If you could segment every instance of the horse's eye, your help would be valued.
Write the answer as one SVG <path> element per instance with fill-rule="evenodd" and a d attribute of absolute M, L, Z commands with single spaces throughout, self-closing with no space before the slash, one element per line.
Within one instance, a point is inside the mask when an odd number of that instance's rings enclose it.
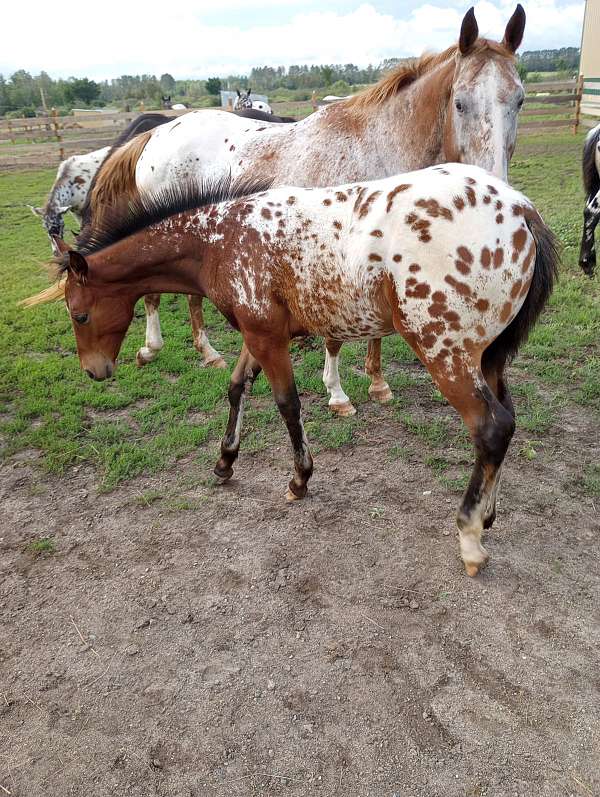
<path fill-rule="evenodd" d="M 460 100 L 456 99 L 455 101 L 455 105 L 456 109 L 459 113 L 462 113 L 464 109 L 463 103 Z"/>
<path fill-rule="evenodd" d="M 89 322 L 89 314 L 87 313 L 81 313 L 83 314 L 79 314 L 73 315 L 73 318 L 78 324 L 83 325 Z"/>
<path fill-rule="evenodd" d="M 521 109 L 524 103 L 524 99 L 525 98 L 521 97 L 518 102 L 517 105 L 518 109 Z"/>

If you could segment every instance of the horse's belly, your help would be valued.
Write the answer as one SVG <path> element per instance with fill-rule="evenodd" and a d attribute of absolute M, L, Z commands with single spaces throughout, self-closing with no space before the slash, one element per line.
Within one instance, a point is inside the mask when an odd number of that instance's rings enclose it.
<path fill-rule="evenodd" d="M 333 278 L 320 281 L 303 290 L 301 286 L 295 286 L 294 295 L 288 303 L 296 324 L 309 333 L 341 340 L 355 340 L 385 336 L 394 331 L 391 315 L 377 300 L 377 295 L 368 289 L 341 285 Z"/>

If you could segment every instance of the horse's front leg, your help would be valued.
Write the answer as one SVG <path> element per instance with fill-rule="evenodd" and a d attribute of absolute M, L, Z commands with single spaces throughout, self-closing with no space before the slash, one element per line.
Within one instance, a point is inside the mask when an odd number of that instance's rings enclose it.
<path fill-rule="evenodd" d="M 202 356 L 203 360 L 203 367 L 227 368 L 227 364 L 221 355 L 212 346 L 209 341 L 204 328 L 204 322 L 202 308 L 202 297 L 195 295 L 188 295 L 188 301 L 193 337 L 194 346 Z"/>
<path fill-rule="evenodd" d="M 146 313 L 146 330 L 145 345 L 138 350 L 136 357 L 136 363 L 140 367 L 152 361 L 163 347 L 164 343 L 161 332 L 160 322 L 158 310 L 160 303 L 160 294 L 149 294 L 144 297 L 144 301 Z"/>
<path fill-rule="evenodd" d="M 229 419 L 225 434 L 221 444 L 221 455 L 214 469 L 215 474 L 223 481 L 229 480 L 233 473 L 233 465 L 239 452 L 241 428 L 245 403 L 251 392 L 253 383 L 260 372 L 261 367 L 244 345 L 231 377 L 228 393 L 230 408 Z"/>
<path fill-rule="evenodd" d="M 600 192 L 589 197 L 584 210 L 584 221 L 579 262 L 582 269 L 588 276 L 593 276 L 596 264 L 595 235 L 595 229 L 600 219 Z"/>
<path fill-rule="evenodd" d="M 351 403 L 349 398 L 342 389 L 339 374 L 339 352 L 342 342 L 330 339 L 326 339 L 326 347 L 325 362 L 323 374 L 323 381 L 328 393 L 330 394 L 329 405 L 329 409 L 333 412 L 341 416 L 348 416 L 356 414 L 356 410 Z"/>
<path fill-rule="evenodd" d="M 365 369 L 367 373 L 371 378 L 371 384 L 368 390 L 369 396 L 374 400 L 384 403 L 390 401 L 393 397 L 392 391 L 383 376 L 381 365 L 381 339 L 373 339 L 368 341 L 368 347 L 367 356 L 365 362 Z"/>

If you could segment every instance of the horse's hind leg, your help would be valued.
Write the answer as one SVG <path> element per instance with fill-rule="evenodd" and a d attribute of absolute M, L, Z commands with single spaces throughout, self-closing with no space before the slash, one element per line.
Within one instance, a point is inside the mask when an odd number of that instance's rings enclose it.
<path fill-rule="evenodd" d="M 491 525 L 490 520 L 492 516 L 498 475 L 515 428 L 515 422 L 512 413 L 496 396 L 485 380 L 483 374 L 478 369 L 456 374 L 453 381 L 441 378 L 432 370 L 433 377 L 441 391 L 462 416 L 470 432 L 476 452 L 476 460 L 469 484 L 463 497 L 457 518 L 461 554 L 468 576 L 475 576 L 486 563 L 489 557 L 481 544 L 481 537 L 484 527 Z"/>
<path fill-rule="evenodd" d="M 230 411 L 226 431 L 221 444 L 221 456 L 216 465 L 214 471 L 217 476 L 224 481 L 228 480 L 233 474 L 233 465 L 239 453 L 240 437 L 245 402 L 251 392 L 253 384 L 261 370 L 260 366 L 244 345 L 232 374 L 228 392 Z"/>
<path fill-rule="evenodd" d="M 600 219 L 600 191 L 594 195 L 589 195 L 584 211 L 584 221 L 579 262 L 582 269 L 587 275 L 592 276 L 594 272 L 596 264 L 595 235 L 595 229 Z"/>
<path fill-rule="evenodd" d="M 203 366 L 208 366 L 218 368 L 226 368 L 227 364 L 220 354 L 212 346 L 209 341 L 204 328 L 204 322 L 202 308 L 202 297 L 195 295 L 188 295 L 188 301 L 193 337 L 194 346 L 202 356 L 203 360 Z"/>
<path fill-rule="evenodd" d="M 348 416 L 356 414 L 356 410 L 351 403 L 349 398 L 342 389 L 339 374 L 339 352 L 342 342 L 330 339 L 326 339 L 326 345 L 325 362 L 323 374 L 323 381 L 327 390 L 330 395 L 329 404 L 329 409 L 333 412 L 341 416 Z"/>
<path fill-rule="evenodd" d="M 278 340 L 273 337 L 244 334 L 246 343 L 262 367 L 271 387 L 275 401 L 287 427 L 294 453 L 295 475 L 289 483 L 286 498 L 290 501 L 303 498 L 307 492 L 307 484 L 313 472 L 313 462 L 301 418 L 301 406 L 296 387 L 289 350 L 289 340 L 282 338 Z"/>
<path fill-rule="evenodd" d="M 158 310 L 160 303 L 160 294 L 149 294 L 144 297 L 144 301 L 146 313 L 146 330 L 145 345 L 138 350 L 136 357 L 136 363 L 140 367 L 152 361 L 163 347 L 164 343 L 161 332 L 160 322 Z"/>
<path fill-rule="evenodd" d="M 484 360 L 482 364 L 482 369 L 486 380 L 492 391 L 498 400 L 514 420 L 515 412 L 511 395 L 504 374 L 504 363 L 487 366 L 484 353 Z M 497 493 L 501 477 L 501 466 L 497 473 L 493 487 L 488 500 L 488 505 L 484 517 L 484 529 L 488 529 L 492 527 L 496 517 L 496 505 Z"/>
<path fill-rule="evenodd" d="M 381 339 L 368 340 L 368 350 L 365 365 L 366 372 L 371 378 L 371 384 L 368 390 L 370 397 L 374 400 L 384 403 L 390 401 L 393 397 L 392 391 L 383 376 L 381 365 Z"/>

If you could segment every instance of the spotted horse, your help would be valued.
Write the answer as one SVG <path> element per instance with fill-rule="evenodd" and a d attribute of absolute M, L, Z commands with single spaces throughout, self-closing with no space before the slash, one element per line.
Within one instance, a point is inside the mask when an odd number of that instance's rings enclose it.
<path fill-rule="evenodd" d="M 479 167 L 450 164 L 379 180 L 324 188 L 279 187 L 251 195 L 257 185 L 230 187 L 227 181 L 199 189 L 181 184 L 145 198 L 124 222 L 121 213 L 108 214 L 76 251 L 65 251 L 60 263 L 81 365 L 93 380 L 111 377 L 138 298 L 149 292 L 183 292 L 209 298 L 243 337 L 244 345 L 229 386 L 230 415 L 215 472 L 222 481 L 231 478 L 239 449 L 244 404 L 259 372 L 263 369 L 292 440 L 295 472 L 287 491 L 288 500 L 303 499 L 314 467 L 301 417 L 289 348 L 290 339 L 315 333 L 338 343 L 400 333 L 428 369 L 436 386 L 463 418 L 475 446 L 475 466 L 458 513 L 460 551 L 468 574 L 474 577 L 489 558 L 481 543 L 482 531 L 494 523 L 499 472 L 515 427 L 514 410 L 504 372 L 507 361 L 514 356 L 551 294 L 558 260 L 554 237 L 526 197 Z"/>
<path fill-rule="evenodd" d="M 146 113 L 138 116 L 122 131 L 113 144 L 85 154 L 71 156 L 59 164 L 56 178 L 44 207 L 29 206 L 34 214 L 41 217 L 43 225 L 49 236 L 52 248 L 54 237 L 64 238 L 64 216 L 70 210 L 81 225 L 89 213 L 89 194 L 95 183 L 96 175 L 105 161 L 114 151 L 139 134 L 171 121 L 176 117 L 153 113 Z"/>
<path fill-rule="evenodd" d="M 397 67 L 374 86 L 347 99 L 321 109 L 293 125 L 277 125 L 244 119 L 219 109 L 192 112 L 148 134 L 145 145 L 127 144 L 102 177 L 105 190 L 93 209 L 98 215 L 124 190 L 135 200 L 140 191 L 153 192 L 188 175 L 200 180 L 231 175 L 235 178 L 268 178 L 276 185 L 322 186 L 378 178 L 449 161 L 476 164 L 505 179 L 515 144 L 518 114 L 525 94 L 516 69 L 515 53 L 522 40 L 526 15 L 519 4 L 506 26 L 502 43 L 479 37 L 475 14 L 471 7 L 462 21 L 458 43 L 438 54 L 429 54 Z M 330 396 L 329 409 L 343 416 L 355 411 L 339 380 L 339 342 L 327 339 L 324 378 Z M 381 341 L 375 336 L 369 341 L 366 369 L 371 379 L 370 398 L 387 401 L 393 396 L 381 370 Z M 196 299 L 196 316 L 202 327 L 198 335 L 204 335 L 201 300 Z"/>
<path fill-rule="evenodd" d="M 583 180 L 586 196 L 586 203 L 584 211 L 584 221 L 579 261 L 582 269 L 588 276 L 593 276 L 596 264 L 595 229 L 600 219 L 600 123 L 589 132 L 584 145 L 583 158 Z"/>

